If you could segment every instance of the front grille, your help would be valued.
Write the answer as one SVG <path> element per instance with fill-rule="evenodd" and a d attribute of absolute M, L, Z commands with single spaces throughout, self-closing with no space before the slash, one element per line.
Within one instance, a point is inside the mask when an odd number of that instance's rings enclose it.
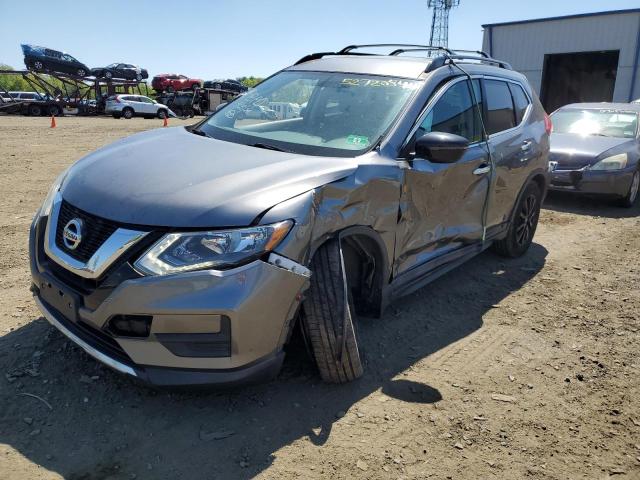
<path fill-rule="evenodd" d="M 75 259 L 86 263 L 98 249 L 117 229 L 118 225 L 112 221 L 106 220 L 83 211 L 75 207 L 63 200 L 60 207 L 56 229 L 56 236 L 55 240 L 58 247 Z M 80 243 L 76 249 L 70 249 L 65 246 L 62 235 L 64 229 L 68 222 L 75 218 L 82 220 L 83 225 L 82 238 Z"/>

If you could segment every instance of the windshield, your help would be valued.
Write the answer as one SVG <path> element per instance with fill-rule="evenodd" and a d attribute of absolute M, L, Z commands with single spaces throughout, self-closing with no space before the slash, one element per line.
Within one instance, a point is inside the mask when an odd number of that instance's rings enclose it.
<path fill-rule="evenodd" d="M 560 109 L 552 115 L 553 127 L 553 132 L 558 133 L 564 133 L 577 134 L 585 136 L 590 135 L 624 138 L 635 138 L 638 126 L 638 115 L 634 112 L 627 112 L 610 110 L 584 109 Z"/>
<path fill-rule="evenodd" d="M 420 81 L 376 76 L 339 73 L 287 71 L 278 74 L 263 82 L 216 113 L 199 126 L 199 130 L 212 137 L 223 140 L 250 145 L 266 146 L 302 154 L 353 157 L 373 147 L 385 133 L 420 83 Z"/>

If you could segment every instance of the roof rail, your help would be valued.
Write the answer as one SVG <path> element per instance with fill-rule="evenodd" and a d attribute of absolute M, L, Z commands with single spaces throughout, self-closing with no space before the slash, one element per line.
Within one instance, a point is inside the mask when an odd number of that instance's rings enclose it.
<path fill-rule="evenodd" d="M 483 63 L 494 65 L 504 69 L 512 70 L 511 64 L 487 56 L 463 55 L 456 54 L 452 55 L 445 55 L 435 58 L 424 71 L 427 73 L 448 64 L 454 64 L 456 60 L 471 60 Z"/>
<path fill-rule="evenodd" d="M 336 56 L 343 55 L 377 55 L 373 53 L 355 52 L 354 50 L 365 48 L 396 47 L 401 47 L 394 50 L 387 55 L 395 56 L 406 51 L 429 51 L 433 50 L 442 51 L 448 54 L 452 54 L 452 51 L 444 47 L 426 45 L 410 44 L 367 44 L 365 45 L 349 45 L 336 52 L 321 52 L 309 54 L 299 59 L 294 65 L 296 65 L 310 61 L 319 59 L 323 57 L 332 55 Z"/>
<path fill-rule="evenodd" d="M 441 56 L 434 58 L 432 62 L 427 66 L 425 72 L 430 72 L 447 64 L 451 64 L 458 60 L 462 61 L 466 60 L 470 60 L 488 64 L 496 65 L 502 68 L 512 70 L 511 65 L 506 62 L 495 59 L 489 56 L 486 52 L 477 50 L 452 50 L 445 47 L 428 45 L 408 44 L 365 44 L 361 45 L 349 45 L 336 52 L 320 52 L 307 55 L 299 59 L 294 65 L 296 65 L 328 56 L 355 55 L 377 55 L 372 53 L 360 52 L 353 51 L 365 48 L 398 47 L 386 55 L 391 56 L 396 56 L 402 53 L 420 51 L 437 51 L 442 52 Z"/>

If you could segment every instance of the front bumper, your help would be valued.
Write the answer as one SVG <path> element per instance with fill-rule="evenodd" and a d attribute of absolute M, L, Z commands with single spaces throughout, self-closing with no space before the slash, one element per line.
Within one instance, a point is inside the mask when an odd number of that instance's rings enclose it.
<path fill-rule="evenodd" d="M 80 279 L 53 262 L 44 251 L 43 244 L 46 218 L 34 223 L 30 237 L 30 254 L 34 296 L 38 306 L 47 320 L 93 357 L 116 370 L 152 384 L 165 386 L 206 384 L 227 385 L 265 380 L 276 375 L 284 357 L 282 350 L 304 291 L 309 285 L 308 277 L 260 259 L 228 271 L 200 271 L 168 276 L 141 276 L 133 270 L 129 258 L 115 263 L 97 280 Z M 113 333 L 113 318 L 150 318 L 148 336 L 138 337 Z"/>
<path fill-rule="evenodd" d="M 564 170 L 558 169 L 551 172 L 550 190 L 561 191 L 567 191 L 586 194 L 605 195 L 624 197 L 628 193 L 635 168 L 628 168 L 623 170 L 611 171 L 595 171 L 586 169 L 574 170 Z"/>

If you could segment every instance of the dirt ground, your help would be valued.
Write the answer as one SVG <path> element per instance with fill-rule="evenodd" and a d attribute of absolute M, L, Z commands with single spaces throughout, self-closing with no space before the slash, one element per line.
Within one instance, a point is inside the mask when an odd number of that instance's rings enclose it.
<path fill-rule="evenodd" d="M 640 284 L 640 209 L 624 210 L 605 202 L 554 195 L 546 203 L 531 251 L 523 258 L 509 261 L 487 252 L 427 287 L 391 306 L 381 320 L 366 320 L 361 327 L 366 358 L 366 375 L 356 383 L 340 386 L 322 384 L 301 347 L 292 348 L 280 377 L 271 383 L 227 392 L 171 392 L 151 390 L 105 368 L 67 341 L 40 316 L 29 293 L 27 238 L 30 220 L 54 178 L 70 163 L 101 145 L 137 131 L 161 127 L 160 120 L 115 120 L 108 118 L 61 118 L 51 130 L 48 118 L 0 117 L 0 374 L 0 479 L 137 479 L 156 478 L 187 479 L 274 478 L 509 479 L 640 478 Z M 185 123 L 171 119 L 171 126 Z"/>

